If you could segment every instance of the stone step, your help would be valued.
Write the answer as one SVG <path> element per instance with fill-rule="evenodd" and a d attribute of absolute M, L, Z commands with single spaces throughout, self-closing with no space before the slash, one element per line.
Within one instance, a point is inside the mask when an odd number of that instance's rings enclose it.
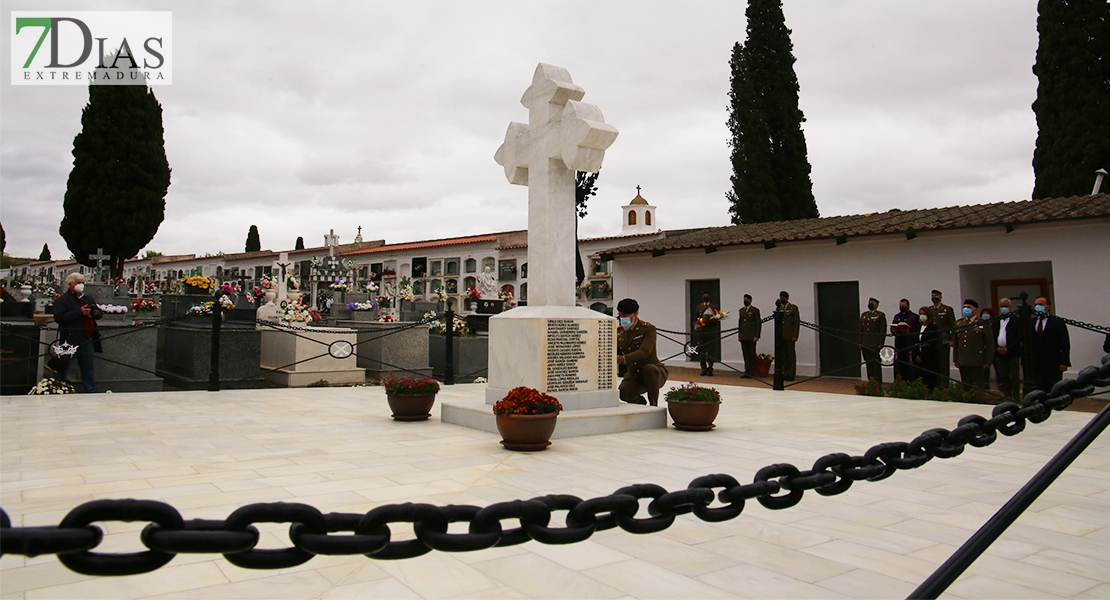
<path fill-rule="evenodd" d="M 571 411 L 565 410 L 560 413 L 552 439 L 576 437 L 652 429 L 665 429 L 667 425 L 667 408 L 625 404 L 617 407 L 575 410 Z M 466 401 L 449 400 L 439 403 L 442 422 L 458 425 L 497 434 L 495 416 L 490 405 L 480 400 Z"/>

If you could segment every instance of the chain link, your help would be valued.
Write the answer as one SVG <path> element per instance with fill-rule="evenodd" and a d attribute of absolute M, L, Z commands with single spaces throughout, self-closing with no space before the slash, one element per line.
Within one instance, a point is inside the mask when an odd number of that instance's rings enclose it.
<path fill-rule="evenodd" d="M 1039 423 L 1100 387 L 1110 387 L 1110 355 L 1105 355 L 1100 366 L 1085 367 L 1074 380 L 1062 380 L 1048 393 L 1039 390 L 1026 396 L 1024 407 L 1012 402 L 996 405 L 989 419 L 979 415 L 966 415 L 953 430 L 931 428 L 910 442 L 880 443 L 858 457 L 838 452 L 819 457 L 807 471 L 785 462 L 760 468 L 751 484 L 742 485 L 730 475 L 716 474 L 695 478 L 686 489 L 670 492 L 657 484 L 637 484 L 620 488 L 614 494 L 585 500 L 565 494 L 496 503 L 484 508 L 467 505 L 394 504 L 377 507 L 364 514 L 344 513 L 324 514 L 305 504 L 265 503 L 242 506 L 224 520 L 186 520 L 169 504 L 146 500 L 98 500 L 77 506 L 55 527 L 12 527 L 8 514 L 0 509 L 0 553 L 30 556 L 55 553 L 68 568 L 85 575 L 128 575 L 155 571 L 179 553 L 222 553 L 231 564 L 250 569 L 281 569 L 303 564 L 316 555 L 365 555 L 373 559 L 394 560 L 420 556 L 433 550 L 461 552 L 516 545 L 532 540 L 546 544 L 568 544 L 583 541 L 595 532 L 617 527 L 634 534 L 652 533 L 668 528 L 678 515 L 692 513 L 705 522 L 720 522 L 739 517 L 747 499 L 755 499 L 767 509 L 780 510 L 797 505 L 808 490 L 826 497 L 846 492 L 855 481 L 880 481 L 900 470 L 916 469 L 935 458 L 952 458 L 962 453 L 967 445 L 984 448 L 1002 436 L 1013 436 L 1023 431 L 1027 422 Z M 148 551 L 116 554 L 89 552 L 102 541 L 102 531 L 91 523 L 98 521 L 150 521 L 139 536 Z M 289 536 L 293 546 L 282 549 L 257 549 L 259 522 L 290 524 Z M 416 539 L 394 540 L 389 524 L 411 522 Z M 564 510 L 566 527 L 551 527 L 551 513 Z M 450 523 L 468 523 L 468 533 L 447 533 Z M 650 499 L 645 516 L 638 517 L 641 499 Z M 505 529 L 503 520 L 518 520 L 519 527 Z M 723 506 L 711 507 L 715 497 Z"/>

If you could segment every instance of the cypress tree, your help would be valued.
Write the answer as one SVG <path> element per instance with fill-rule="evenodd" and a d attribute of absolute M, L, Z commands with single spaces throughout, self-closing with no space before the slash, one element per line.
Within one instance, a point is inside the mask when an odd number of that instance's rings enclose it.
<path fill-rule="evenodd" d="M 304 243 L 303 237 L 299 236 L 298 236 L 296 240 L 295 246 L 295 250 L 302 250 L 305 248 Z"/>
<path fill-rule="evenodd" d="M 43 261 L 47 261 L 51 260 L 51 254 L 47 244 L 44 243 L 44 245 L 38 260 Z"/>
<path fill-rule="evenodd" d="M 256 225 L 251 225 L 249 229 L 245 244 L 245 252 L 256 252 L 261 250 L 261 246 L 260 242 L 259 233 Z"/>
<path fill-rule="evenodd" d="M 731 156 L 733 166 L 732 189 L 726 193 L 733 223 L 737 224 L 819 217 L 812 191 L 811 172 L 805 139 L 801 126 L 805 119 L 798 102 L 799 86 L 794 67 L 793 47 L 782 10 L 781 0 L 749 0 L 747 11 L 746 44 L 735 43 L 730 61 L 731 75 L 729 120 Z"/>
<path fill-rule="evenodd" d="M 75 138 L 72 152 L 74 159 L 64 198 L 64 214 L 59 231 L 76 260 L 89 267 L 96 264 L 88 256 L 100 248 L 112 256 L 109 265 L 112 277 L 122 276 L 124 260 L 136 255 L 154 236 L 164 218 L 165 200 L 171 173 L 165 153 L 161 106 L 147 85 L 112 85 L 89 83 L 89 103 L 82 110 L 82 130 Z"/>
<path fill-rule="evenodd" d="M 1110 169 L 1110 87 L 1110 5 L 1104 0 L 1040 0 L 1038 21 L 1039 45 L 1033 70 L 1038 78 L 1037 98 L 1033 105 L 1038 125 L 1038 134 L 1033 159 L 1035 176 L 1034 199 L 1082 195 L 1089 194 L 1098 168 Z"/>

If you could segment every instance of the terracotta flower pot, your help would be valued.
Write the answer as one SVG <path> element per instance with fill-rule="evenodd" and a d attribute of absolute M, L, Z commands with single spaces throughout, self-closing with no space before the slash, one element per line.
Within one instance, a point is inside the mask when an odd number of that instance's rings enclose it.
<path fill-rule="evenodd" d="M 430 412 L 435 400 L 435 394 L 402 395 L 393 395 L 387 394 L 387 402 L 393 412 L 392 416 L 394 420 L 403 421 L 421 421 L 426 420 L 431 416 Z"/>
<path fill-rule="evenodd" d="M 713 422 L 719 411 L 720 402 L 694 402 L 684 401 L 672 402 L 668 401 L 667 405 L 668 411 L 676 429 L 687 431 L 708 431 L 715 427 Z"/>
<path fill-rule="evenodd" d="M 755 373 L 757 377 L 766 377 L 769 375 L 772 361 L 768 359 L 759 359 L 755 361 Z"/>
<path fill-rule="evenodd" d="M 546 449 L 550 444 L 550 438 L 555 429 L 558 412 L 536 415 L 496 415 L 497 428 L 503 439 L 501 443 L 506 449 L 521 451 L 537 451 Z"/>

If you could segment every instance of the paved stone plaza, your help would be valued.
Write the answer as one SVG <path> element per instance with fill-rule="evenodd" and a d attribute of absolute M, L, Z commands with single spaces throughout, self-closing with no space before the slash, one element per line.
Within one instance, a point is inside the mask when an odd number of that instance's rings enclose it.
<path fill-rule="evenodd" d="M 675 491 L 702 474 L 727 473 L 746 483 L 764 465 L 786 461 L 807 469 L 815 458 L 835 450 L 857 455 L 879 441 L 907 441 L 930 427 L 952 428 L 967 413 L 989 414 L 989 407 L 720 386 L 724 402 L 716 431 L 701 433 L 655 430 L 557 440 L 547 451 L 532 454 L 503 451 L 496 435 L 442 423 L 435 408 L 431 422 L 392 422 L 381 387 L 2 397 L 2 500 L 15 526 L 55 525 L 72 506 L 94 499 L 140 498 L 167 501 L 187 518 L 223 519 L 239 506 L 257 502 L 304 502 L 325 511 L 364 512 L 381 504 L 401 502 L 480 504 L 559 493 L 593 498 L 634 482 L 653 482 Z M 523 545 L 464 554 L 434 553 L 395 563 L 357 557 L 317 557 L 296 569 L 254 572 L 233 566 L 218 555 L 180 555 L 155 573 L 132 577 L 90 578 L 67 571 L 53 556 L 0 558 L 0 598 L 904 598 L 1005 502 L 1093 415 L 1066 411 L 1011 438 L 874 483 L 859 482 L 843 495 L 825 498 L 811 492 L 794 508 L 772 512 L 751 501 L 738 519 L 712 525 L 685 514 L 664 532 L 639 537 L 615 528 L 570 546 Z M 1110 598 L 1110 437 L 1102 436 L 949 591 L 947 598 Z M 109 522 L 99 551 L 140 551 L 139 523 Z M 264 548 L 288 545 L 285 525 L 260 524 Z M 482 398 L 484 385 L 446 387 L 440 399 Z M 412 535 L 395 526 L 395 539 Z"/>

